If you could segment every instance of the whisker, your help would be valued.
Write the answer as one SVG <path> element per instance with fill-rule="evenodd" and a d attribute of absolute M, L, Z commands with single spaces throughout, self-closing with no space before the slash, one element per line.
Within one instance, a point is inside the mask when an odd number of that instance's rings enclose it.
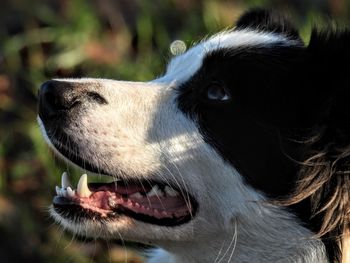
<path fill-rule="evenodd" d="M 229 258 L 227 262 L 231 262 L 229 261 L 231 260 L 236 247 L 237 239 L 237 221 L 235 218 L 234 222 L 234 226 L 232 238 L 230 242 L 228 247 L 225 252 L 222 256 L 217 262 L 218 263 L 219 263 L 224 260 L 226 256 L 229 252 L 232 246 L 232 252 L 230 254 Z"/>

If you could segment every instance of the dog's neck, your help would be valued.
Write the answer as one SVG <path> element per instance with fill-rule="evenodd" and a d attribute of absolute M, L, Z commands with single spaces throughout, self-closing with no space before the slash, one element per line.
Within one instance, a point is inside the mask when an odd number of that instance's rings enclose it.
<path fill-rule="evenodd" d="M 269 262 L 312 263 L 323 263 L 328 262 L 324 246 L 321 241 L 313 237 L 312 233 L 292 220 L 289 213 L 272 209 L 269 214 L 259 215 L 254 218 L 240 218 L 236 220 L 236 226 L 225 232 L 211 237 L 196 240 L 192 242 L 182 242 L 177 244 L 171 243 L 161 246 L 165 249 L 158 249 L 150 259 L 149 263 L 161 263 L 166 262 L 170 263 L 189 262 L 256 262 L 265 263 Z"/>

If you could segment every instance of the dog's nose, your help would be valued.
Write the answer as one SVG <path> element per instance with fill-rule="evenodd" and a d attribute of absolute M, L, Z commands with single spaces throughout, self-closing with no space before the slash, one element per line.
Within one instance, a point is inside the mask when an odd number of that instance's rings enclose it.
<path fill-rule="evenodd" d="M 69 82 L 65 83 L 58 81 L 51 80 L 42 84 L 39 93 L 39 114 L 42 119 L 46 119 L 57 115 L 61 111 L 67 110 L 71 109 L 78 100 L 78 96 L 73 94 L 72 89 L 73 89 Z"/>
<path fill-rule="evenodd" d="M 50 80 L 42 84 L 39 91 L 39 115 L 41 119 L 45 121 L 45 120 L 55 118 L 61 114 L 66 113 L 80 105 L 87 100 L 93 103 L 104 104 L 106 103 L 106 100 L 100 95 L 96 92 L 89 90 L 91 85 L 84 83 L 54 80 Z"/>

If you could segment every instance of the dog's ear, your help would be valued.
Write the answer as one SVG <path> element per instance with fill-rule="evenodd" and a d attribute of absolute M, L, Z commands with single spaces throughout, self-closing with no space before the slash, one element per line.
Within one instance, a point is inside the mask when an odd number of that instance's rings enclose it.
<path fill-rule="evenodd" d="M 236 24 L 236 30 L 247 29 L 251 29 L 259 31 L 267 32 L 271 32 L 284 35 L 291 38 L 302 42 L 298 32 L 294 27 L 290 21 L 284 16 L 273 11 L 264 9 L 257 8 L 249 11 L 243 14 L 239 19 Z"/>
<path fill-rule="evenodd" d="M 331 70 L 334 74 L 335 69 L 341 72 L 349 70 L 350 66 L 350 29 L 345 29 L 329 28 L 321 31 L 313 29 L 307 50 L 311 60 L 316 68 Z M 338 75 L 338 78 L 344 76 Z"/>
<path fill-rule="evenodd" d="M 314 29 L 311 35 L 311 38 L 307 50 L 308 61 L 307 65 L 308 69 L 304 69 L 308 71 L 309 79 L 309 85 L 312 85 L 313 89 L 315 95 L 326 94 L 329 101 L 329 114 L 328 119 L 332 120 L 332 125 L 339 129 L 347 129 L 342 132 L 347 138 L 350 145 L 350 112 L 349 108 L 350 102 L 350 88 L 349 84 L 350 68 L 350 30 L 328 29 L 320 32 Z"/>

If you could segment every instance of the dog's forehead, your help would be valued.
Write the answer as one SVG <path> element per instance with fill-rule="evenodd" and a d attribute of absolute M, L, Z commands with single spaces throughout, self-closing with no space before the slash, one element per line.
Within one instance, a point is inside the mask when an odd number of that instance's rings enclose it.
<path fill-rule="evenodd" d="M 260 47 L 276 45 L 297 45 L 297 42 L 283 35 L 271 32 L 266 32 L 247 29 L 239 30 L 235 30 L 231 30 L 222 32 L 202 41 L 191 48 L 186 52 L 173 58 L 168 65 L 164 76 L 156 80 L 158 82 L 174 82 L 180 84 L 187 81 L 189 79 L 201 68 L 204 58 L 208 55 L 216 51 L 225 49 L 230 50 L 253 47 Z"/>

